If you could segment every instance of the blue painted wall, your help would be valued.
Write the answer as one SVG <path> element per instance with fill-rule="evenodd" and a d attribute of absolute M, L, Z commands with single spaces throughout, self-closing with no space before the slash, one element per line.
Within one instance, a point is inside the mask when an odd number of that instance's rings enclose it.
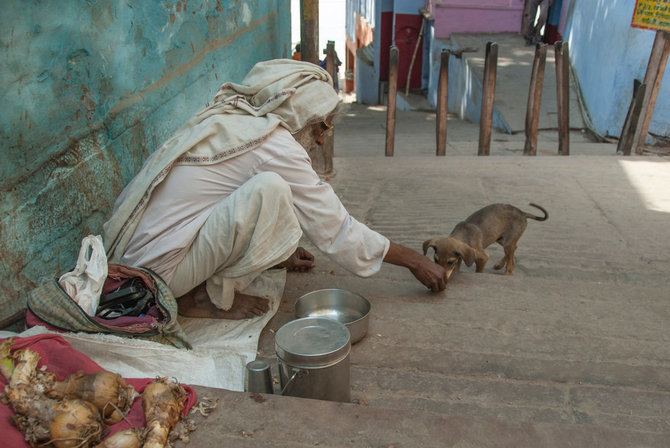
<path fill-rule="evenodd" d="M 461 119 L 465 119 L 474 123 L 479 123 L 481 116 L 481 107 L 483 86 L 479 74 L 475 73 L 463 58 L 457 58 L 451 55 L 448 64 L 448 111 L 455 114 Z M 427 94 L 427 98 L 432 107 L 437 107 L 437 94 L 442 51 L 459 49 L 453 46 L 450 39 L 434 39 L 434 28 L 431 20 L 427 33 L 430 37 L 429 64 L 430 69 Z M 494 103 L 492 119 L 492 127 L 502 132 L 511 133 L 512 129 Z"/>
<path fill-rule="evenodd" d="M 27 0 L 19 2 L 4 2 L 0 22 L 0 68 L 0 90 L 3 104 L 0 114 L 0 318 L 5 318 L 20 309 L 26 292 L 45 279 L 73 268 L 82 238 L 89 234 L 99 234 L 118 193 L 139 169 L 147 155 L 208 100 L 223 81 L 239 81 L 257 61 L 290 56 L 290 0 L 147 1 L 141 0 L 67 0 L 51 1 Z"/>
<path fill-rule="evenodd" d="M 613 0 L 579 1 L 572 0 L 569 5 L 563 39 L 569 42 L 571 61 L 579 80 L 580 86 L 594 125 L 599 133 L 619 137 L 632 95 L 633 80 L 644 78 L 655 35 L 654 31 L 635 29 L 630 26 L 636 0 Z M 670 136 L 670 65 L 667 65 L 649 131 L 659 135 Z"/>

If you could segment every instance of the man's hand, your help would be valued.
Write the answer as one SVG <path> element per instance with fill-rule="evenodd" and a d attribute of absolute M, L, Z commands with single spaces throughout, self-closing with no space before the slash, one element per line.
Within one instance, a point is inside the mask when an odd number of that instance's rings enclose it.
<path fill-rule="evenodd" d="M 407 267 L 415 277 L 419 281 L 434 292 L 439 292 L 446 289 L 447 281 L 447 275 L 445 269 L 425 256 L 413 250 L 390 241 L 390 247 L 383 261 L 396 265 Z"/>
<path fill-rule="evenodd" d="M 305 249 L 299 246 L 294 253 L 285 261 L 277 265 L 277 267 L 285 268 L 290 271 L 305 272 L 311 270 L 315 265 L 314 256 Z"/>
<path fill-rule="evenodd" d="M 423 284 L 434 292 L 440 292 L 446 289 L 447 281 L 447 274 L 443 267 L 434 262 L 427 257 L 420 255 L 421 258 L 417 265 L 409 268 L 413 275 Z"/>

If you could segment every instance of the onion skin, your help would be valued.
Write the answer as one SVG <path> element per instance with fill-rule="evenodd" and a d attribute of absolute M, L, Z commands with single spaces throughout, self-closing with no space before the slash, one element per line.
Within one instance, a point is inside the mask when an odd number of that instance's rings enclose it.
<path fill-rule="evenodd" d="M 92 403 L 100 413 L 104 424 L 111 425 L 120 422 L 130 409 L 133 401 L 137 394 L 133 387 L 126 384 L 124 380 L 120 375 L 107 371 L 99 371 L 90 374 L 78 373 L 70 375 L 65 381 L 56 383 L 47 395 L 52 398 L 80 399 Z"/>
<path fill-rule="evenodd" d="M 55 409 L 58 402 L 41 395 L 36 395 L 32 394 L 24 388 L 16 389 L 6 390 L 6 396 L 13 411 L 12 420 L 21 433 L 23 434 L 26 441 L 33 446 L 50 440 L 50 425 L 57 413 Z"/>
<path fill-rule="evenodd" d="M 186 396 L 186 392 L 182 386 L 175 382 L 169 382 L 167 378 L 158 378 L 157 380 L 146 387 L 142 394 L 142 404 L 146 419 L 146 429 L 147 433 L 144 445 L 144 448 L 163 448 L 167 442 L 169 432 L 180 419 L 184 408 L 184 401 Z"/>

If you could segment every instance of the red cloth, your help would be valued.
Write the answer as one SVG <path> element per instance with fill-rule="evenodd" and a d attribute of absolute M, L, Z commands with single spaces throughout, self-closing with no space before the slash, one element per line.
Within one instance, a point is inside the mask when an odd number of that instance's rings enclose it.
<path fill-rule="evenodd" d="M 56 376 L 57 380 L 61 381 L 71 374 L 80 371 L 90 373 L 105 370 L 85 355 L 71 347 L 61 336 L 48 334 L 23 338 L 15 336 L 11 351 L 28 348 L 40 354 L 39 367 L 46 365 L 48 370 Z M 2 446 L 21 447 L 31 448 L 23 436 L 14 425 L 11 419 L 12 412 L 8 405 L 0 403 L 0 434 L 2 434 Z M 144 427 L 146 423 L 141 400 L 138 396 L 126 417 L 130 424 L 124 420 L 108 428 L 104 435 L 109 436 L 118 431 L 134 427 Z M 187 393 L 183 415 L 185 416 L 197 400 L 196 392 L 190 387 L 182 385 Z M 133 386 L 137 392 L 141 394 L 145 387 L 152 382 L 154 378 L 144 378 L 142 379 L 125 379 L 126 383 Z M 0 375 L 0 388 L 4 389 L 7 384 L 5 378 Z M 6 339 L 0 339 L 1 344 Z M 168 371 L 165 376 L 170 376 Z"/>

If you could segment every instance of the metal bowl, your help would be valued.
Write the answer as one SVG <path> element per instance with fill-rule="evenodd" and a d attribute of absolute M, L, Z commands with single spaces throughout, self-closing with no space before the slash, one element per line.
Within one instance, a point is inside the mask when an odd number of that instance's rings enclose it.
<path fill-rule="evenodd" d="M 297 318 L 310 317 L 323 317 L 339 321 L 344 324 L 349 329 L 351 337 L 351 344 L 354 344 L 362 339 L 368 331 L 369 315 L 371 308 L 370 302 L 361 295 L 348 291 L 340 289 L 324 289 L 311 292 L 300 297 L 295 304 L 295 314 Z"/>

